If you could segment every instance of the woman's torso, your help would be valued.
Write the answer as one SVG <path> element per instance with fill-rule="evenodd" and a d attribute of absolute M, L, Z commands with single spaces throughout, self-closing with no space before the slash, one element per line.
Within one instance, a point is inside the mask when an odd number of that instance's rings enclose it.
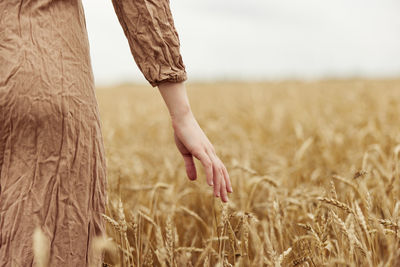
<path fill-rule="evenodd" d="M 30 0 L 26 1 L 9 0 L 0 2 L 0 10 L 2 10 L 0 17 L 0 109 L 9 106 L 10 102 L 26 99 L 47 102 L 55 101 L 58 106 L 61 97 L 67 97 L 72 102 L 77 102 L 95 105 L 94 100 L 93 76 L 91 66 L 87 34 L 83 9 L 80 0 Z"/>

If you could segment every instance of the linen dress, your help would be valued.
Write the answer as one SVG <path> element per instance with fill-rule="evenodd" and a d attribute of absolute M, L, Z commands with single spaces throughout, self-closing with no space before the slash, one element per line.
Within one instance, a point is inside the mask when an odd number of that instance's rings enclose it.
<path fill-rule="evenodd" d="M 80 0 L 0 0 L 0 266 L 31 266 L 35 264 L 32 247 L 32 234 L 36 226 L 40 227 L 48 240 L 50 255 L 49 266 L 100 266 L 103 255 L 96 256 L 91 249 L 94 237 L 105 235 L 105 224 L 102 218 L 107 200 L 106 164 L 99 113 L 95 92 L 84 13 Z M 126 36 L 136 63 L 151 85 L 156 86 L 163 81 L 177 82 L 186 80 L 186 72 L 179 49 L 180 43 L 173 21 L 168 0 L 113 0 L 114 9 Z"/>

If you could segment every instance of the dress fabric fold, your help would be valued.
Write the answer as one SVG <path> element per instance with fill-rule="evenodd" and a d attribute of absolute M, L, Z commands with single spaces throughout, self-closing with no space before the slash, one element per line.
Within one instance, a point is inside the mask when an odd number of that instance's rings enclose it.
<path fill-rule="evenodd" d="M 96 99 L 84 11 L 80 0 L 0 0 L 0 214 L 0 266 L 35 266 L 32 246 L 34 229 L 38 227 L 43 232 L 50 255 L 48 266 L 101 266 L 104 256 L 95 254 L 92 247 L 95 238 L 105 236 L 105 223 L 102 217 L 107 201 L 106 161 L 98 105 Z M 135 61 L 151 85 L 155 86 L 164 81 L 186 81 L 186 73 L 179 50 L 179 39 L 174 27 L 168 1 L 113 0 L 114 7 L 128 40 Z"/>

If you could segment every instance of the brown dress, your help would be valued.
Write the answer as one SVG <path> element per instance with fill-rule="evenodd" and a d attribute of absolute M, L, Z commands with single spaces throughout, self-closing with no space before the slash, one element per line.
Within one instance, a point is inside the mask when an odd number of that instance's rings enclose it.
<path fill-rule="evenodd" d="M 84 14 L 80 0 L 2 0 L 0 4 L 0 266 L 30 266 L 34 264 L 32 245 L 32 234 L 36 226 L 40 227 L 48 240 L 50 253 L 49 266 L 100 266 L 102 257 L 95 257 L 90 248 L 94 237 L 105 234 L 105 226 L 100 214 L 104 213 L 107 199 L 106 164 L 97 103 L 95 93 Z M 179 39 L 173 23 L 168 0 L 113 0 L 114 7 L 128 40 L 136 62 L 146 78 L 154 87 L 163 81 L 185 81 L 186 73 L 179 49 Z"/>

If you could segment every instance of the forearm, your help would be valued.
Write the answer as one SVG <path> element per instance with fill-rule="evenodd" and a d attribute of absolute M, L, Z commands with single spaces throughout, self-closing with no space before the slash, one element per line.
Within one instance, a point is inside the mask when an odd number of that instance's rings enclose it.
<path fill-rule="evenodd" d="M 159 83 L 158 88 L 165 102 L 171 117 L 172 121 L 176 120 L 191 114 L 191 110 L 184 82 L 164 82 L 160 84 Z"/>

